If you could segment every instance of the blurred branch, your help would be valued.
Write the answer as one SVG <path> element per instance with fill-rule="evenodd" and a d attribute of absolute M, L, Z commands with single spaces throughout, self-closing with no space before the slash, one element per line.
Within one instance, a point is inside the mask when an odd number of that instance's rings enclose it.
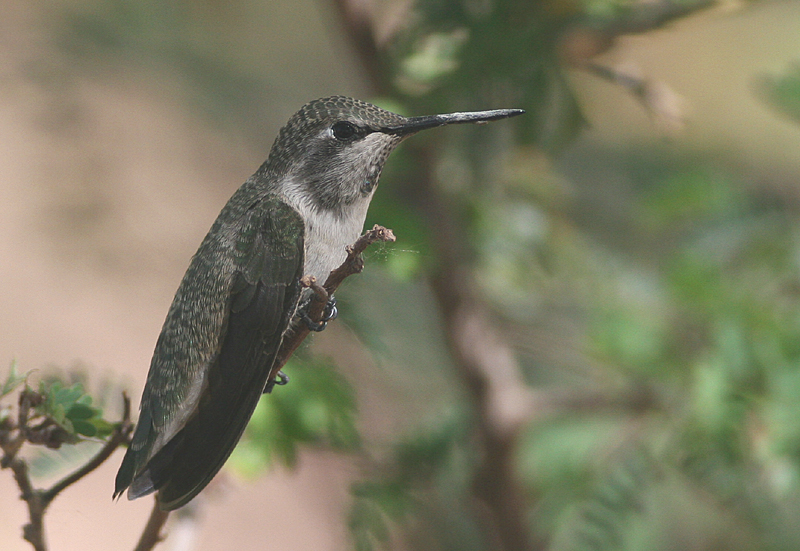
<path fill-rule="evenodd" d="M 444 320 L 446 337 L 458 375 L 470 393 L 477 415 L 475 429 L 479 448 L 477 456 L 483 458 L 473 480 L 476 496 L 485 503 L 491 515 L 491 529 L 498 541 L 496 548 L 506 551 L 544 549 L 543 543 L 534 541 L 528 528 L 526 496 L 514 468 L 515 450 L 519 429 L 532 414 L 532 397 L 520 375 L 520 371 L 511 347 L 491 319 L 479 296 L 473 290 L 463 235 L 450 209 L 446 206 L 431 179 L 433 162 L 428 149 L 415 148 L 416 166 L 421 168 L 415 179 L 417 186 L 414 191 L 426 200 L 418 202 L 435 236 L 434 243 L 438 254 L 440 270 L 431 276 L 431 284 Z"/>
<path fill-rule="evenodd" d="M 312 289 L 315 297 L 312 301 L 308 313 L 308 317 L 315 322 L 321 321 L 327 300 L 336 290 L 346 277 L 363 271 L 364 263 L 361 255 L 368 246 L 376 242 L 392 242 L 396 240 L 392 231 L 376 224 L 372 229 L 366 232 L 352 245 L 347 247 L 347 256 L 344 262 L 329 274 L 324 286 L 320 286 L 313 277 L 304 278 L 301 283 L 305 286 Z M 296 324 L 284 340 L 278 353 L 268 380 L 268 385 L 273 384 L 279 372 L 310 332 L 309 328 L 304 324 Z"/>
<path fill-rule="evenodd" d="M 45 399 L 41 394 L 26 387 L 20 394 L 18 413 L 16 423 L 7 421 L 0 444 L 3 454 L 0 464 L 1 468 L 10 468 L 20 490 L 21 497 L 28 505 L 29 521 L 23 528 L 23 536 L 33 547 L 36 551 L 46 551 L 44 527 L 44 516 L 49 505 L 61 492 L 90 473 L 107 460 L 118 446 L 128 441 L 133 426 L 130 420 L 130 398 L 123 392 L 123 413 L 121 421 L 116 425 L 106 442 L 98 453 L 84 465 L 46 490 L 35 489 L 30 478 L 26 461 L 17 455 L 24 443 L 43 444 L 49 447 L 59 447 L 63 441 L 63 431 L 53 430 L 60 428 L 48 418 L 31 427 L 30 421 L 34 418 L 34 408 Z M 17 434 L 11 438 L 7 436 L 13 433 Z"/>
<path fill-rule="evenodd" d="M 653 120 L 661 129 L 671 132 L 681 131 L 685 124 L 683 99 L 666 83 L 646 78 L 634 68 L 620 69 L 597 64 L 592 60 L 598 55 L 612 48 L 619 36 L 645 33 L 662 27 L 676 20 L 713 6 L 718 0 L 654 0 L 656 1 L 634 3 L 624 12 L 605 22 L 586 18 L 567 28 L 560 37 L 559 50 L 560 59 L 566 64 L 575 68 L 585 70 L 592 74 L 622 87 L 630 93 L 641 103 Z"/>
<path fill-rule="evenodd" d="M 615 17 L 612 23 L 608 25 L 608 30 L 616 35 L 645 33 L 655 29 L 660 28 L 669 23 L 697 12 L 711 7 L 720 2 L 716 0 L 651 0 L 632 3 L 623 15 Z"/>
<path fill-rule="evenodd" d="M 562 61 L 574 66 L 581 66 L 592 58 L 612 48 L 620 36 L 644 33 L 658 29 L 676 20 L 718 4 L 720 0 L 654 0 L 645 2 L 636 2 L 628 4 L 625 10 L 615 11 L 613 16 L 584 16 L 565 28 L 560 37 L 559 52 Z"/>
<path fill-rule="evenodd" d="M 154 499 L 154 504 L 147 522 L 134 551 L 148 551 L 152 549 L 159 543 L 163 541 L 164 537 L 161 532 L 170 514 L 170 511 L 163 511 L 160 507 L 157 499 Z"/>
<path fill-rule="evenodd" d="M 608 81 L 623 87 L 637 99 L 648 113 L 655 124 L 662 129 L 672 132 L 681 131 L 685 126 L 684 99 L 665 83 L 647 78 L 640 74 L 637 68 L 633 67 L 623 68 L 615 68 L 588 62 L 583 66 L 587 71 Z"/>
<path fill-rule="evenodd" d="M 645 387 L 612 391 L 601 389 L 580 393 L 573 389 L 538 391 L 532 389 L 524 382 L 512 347 L 500 324 L 496 323 L 476 290 L 471 277 L 472 268 L 464 234 L 455 216 L 432 181 L 433 163 L 430 147 L 424 149 L 410 145 L 420 170 L 414 177 L 415 186 L 412 191 L 433 233 L 440 269 L 431 276 L 431 284 L 445 323 L 446 337 L 458 374 L 470 393 L 477 415 L 475 428 L 479 449 L 477 455 L 483 459 L 474 478 L 475 493 L 487 506 L 498 543 L 496 548 L 507 551 L 544 549 L 546 545 L 531 534 L 527 519 L 530 502 L 535 501 L 519 480 L 515 464 L 516 450 L 520 429 L 547 416 L 577 411 L 617 408 L 638 411 L 654 407 L 656 400 L 654 392 Z"/>
<path fill-rule="evenodd" d="M 365 3 L 352 0 L 333 0 L 332 4 L 338 13 L 343 29 L 344 34 L 348 36 L 354 48 L 354 52 L 364 69 L 364 74 L 369 80 L 374 93 L 379 94 L 387 93 L 391 87 L 384 77 L 385 73 L 382 69 L 378 45 L 374 35 L 373 26 L 369 12 L 364 8 Z M 370 5 L 369 1 L 366 5 Z"/>

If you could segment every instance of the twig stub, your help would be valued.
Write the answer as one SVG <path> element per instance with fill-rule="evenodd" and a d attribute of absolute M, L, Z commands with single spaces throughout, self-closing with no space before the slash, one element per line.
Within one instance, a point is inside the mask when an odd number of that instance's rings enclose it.
<path fill-rule="evenodd" d="M 317 299 L 323 303 L 327 301 L 329 297 L 329 293 L 323 286 L 319 285 L 315 277 L 307 275 L 300 279 L 301 286 L 305 288 L 310 288 L 314 293 Z"/>
<path fill-rule="evenodd" d="M 361 272 L 364 266 L 364 262 L 361 255 L 366 249 L 370 245 L 377 242 L 393 242 L 397 240 L 391 229 L 376 225 L 371 229 L 364 233 L 353 245 L 346 247 L 347 255 L 346 260 L 327 277 L 324 287 L 331 295 L 346 277 Z"/>

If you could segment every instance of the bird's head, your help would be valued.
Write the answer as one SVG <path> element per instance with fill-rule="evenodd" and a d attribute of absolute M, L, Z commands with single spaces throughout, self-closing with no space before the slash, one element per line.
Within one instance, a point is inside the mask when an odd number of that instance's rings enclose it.
<path fill-rule="evenodd" d="M 344 209 L 357 202 L 370 199 L 377 185 L 381 171 L 390 153 L 403 139 L 425 129 L 450 124 L 490 121 L 522 114 L 522 110 L 512 109 L 415 117 L 407 118 L 362 101 L 342 96 L 335 96 L 311 101 L 291 117 L 276 139 L 265 167 L 275 181 L 290 183 L 294 192 L 300 193 L 315 209 L 335 211 Z"/>

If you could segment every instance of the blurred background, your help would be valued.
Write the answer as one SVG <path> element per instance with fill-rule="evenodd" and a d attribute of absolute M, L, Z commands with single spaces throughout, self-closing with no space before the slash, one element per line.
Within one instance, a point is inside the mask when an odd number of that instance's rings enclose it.
<path fill-rule="evenodd" d="M 398 243 L 369 249 L 365 273 L 349 278 L 338 293 L 341 317 L 308 342 L 286 369 L 292 381 L 262 401 L 244 439 L 224 471 L 190 509 L 172 517 L 162 549 L 630 550 L 790 550 L 800 544 L 800 2 L 769 0 L 294 0 L 290 2 L 121 0 L 4 1 L 0 29 L 0 362 L 83 380 L 105 402 L 108 419 L 119 418 L 122 388 L 138 401 L 160 326 L 188 261 L 228 197 L 262 163 L 280 126 L 306 101 L 330 94 L 352 95 L 406 115 L 498 108 L 525 108 L 526 116 L 489 125 L 435 129 L 406 142 L 389 160 L 367 222 L 393 228 Z M 133 549 L 153 502 L 110 502 L 120 450 L 98 471 L 57 497 L 45 520 L 52 550 Z M 20 536 L 27 512 L 9 471 L 0 474 L 0 548 L 29 550 Z M 80 463 L 80 450 L 31 457 L 40 486 Z"/>

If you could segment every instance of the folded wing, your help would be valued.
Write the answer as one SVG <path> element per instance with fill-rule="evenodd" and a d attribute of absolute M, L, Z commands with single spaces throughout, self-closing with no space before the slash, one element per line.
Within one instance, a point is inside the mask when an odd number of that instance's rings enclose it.
<path fill-rule="evenodd" d="M 175 302 L 197 295 L 182 288 L 207 289 L 213 294 L 214 286 L 203 281 L 213 270 L 202 270 L 204 264 L 227 270 L 226 285 L 221 292 L 224 308 L 219 324 L 210 330 L 219 336 L 209 339 L 197 338 L 198 346 L 215 350 L 183 351 L 194 343 L 161 342 L 189 337 L 192 333 L 196 308 L 172 306 L 168 320 L 156 347 L 155 357 L 163 350 L 168 358 L 178 357 L 167 351 L 182 350 L 180 367 L 153 361 L 143 399 L 139 425 L 117 477 L 115 496 L 128 487 L 129 500 L 157 490 L 161 509 L 171 510 L 182 506 L 198 494 L 218 472 L 237 444 L 259 400 L 282 340 L 298 302 L 303 265 L 303 223 L 296 211 L 277 199 L 269 197 L 250 207 L 234 229 L 234 237 L 229 247 L 222 247 L 223 254 L 204 258 L 202 245 L 185 276 Z M 192 379 L 185 374 L 196 374 L 193 384 L 199 387 L 195 397 L 175 382 Z M 180 429 L 165 442 L 166 431 L 182 418 Z M 219 232 L 232 231 L 215 225 L 206 241 Z M 190 401 L 190 412 L 178 400 Z M 201 294 L 196 297 L 200 303 L 208 299 Z M 202 362 L 202 358 L 209 358 L 206 365 L 193 365 Z M 186 326 L 184 331 L 166 329 Z M 161 371 L 154 376 L 153 369 Z"/>

